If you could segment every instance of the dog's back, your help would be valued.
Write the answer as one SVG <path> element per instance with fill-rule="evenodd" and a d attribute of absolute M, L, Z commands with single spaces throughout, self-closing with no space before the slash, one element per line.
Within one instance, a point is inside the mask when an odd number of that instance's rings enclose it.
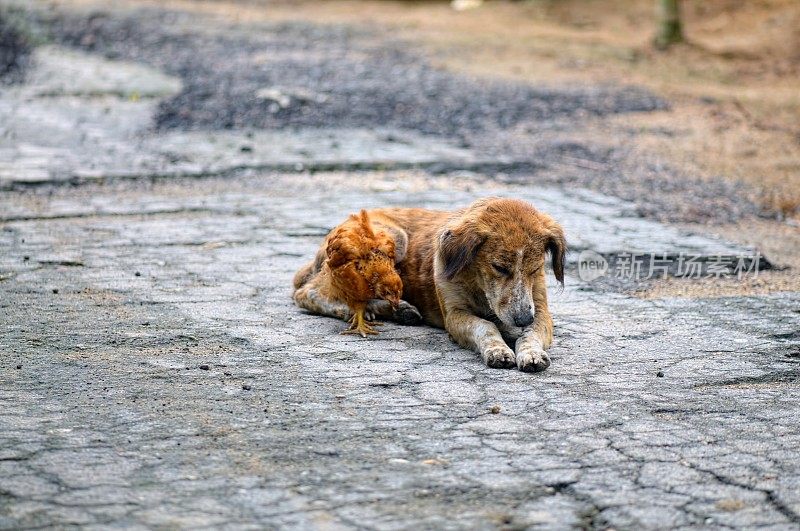
<path fill-rule="evenodd" d="M 407 240 L 407 247 L 404 258 L 396 265 L 404 286 L 403 299 L 416 307 L 427 324 L 438 327 L 444 327 L 444 321 L 435 288 L 433 266 L 437 233 L 454 212 L 432 210 L 416 208 L 387 208 L 373 210 L 368 213 L 374 221 L 404 235 Z"/>

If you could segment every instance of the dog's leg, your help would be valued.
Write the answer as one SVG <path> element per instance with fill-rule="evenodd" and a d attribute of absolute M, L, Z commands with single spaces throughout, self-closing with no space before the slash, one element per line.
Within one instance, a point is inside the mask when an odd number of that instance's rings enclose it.
<path fill-rule="evenodd" d="M 338 318 L 344 320 L 350 319 L 352 313 L 346 304 L 336 301 L 334 301 L 320 293 L 318 282 L 318 276 L 308 281 L 294 292 L 293 299 L 298 307 L 305 309 L 312 313 L 322 315 Z"/>
<path fill-rule="evenodd" d="M 445 322 L 446 329 L 455 342 L 464 347 L 478 352 L 487 366 L 494 368 L 510 368 L 516 365 L 514 351 L 505 343 L 500 332 L 495 324 L 467 312 L 450 310 L 447 315 Z"/>
<path fill-rule="evenodd" d="M 545 350 L 549 348 L 552 342 L 553 332 L 553 322 L 548 309 L 546 291 L 542 289 L 534 291 L 533 298 L 535 310 L 534 321 L 530 326 L 525 328 L 523 333 L 516 341 L 515 348 L 517 365 L 520 370 L 527 372 L 537 372 L 544 371 L 550 364 L 550 360 Z"/>
<path fill-rule="evenodd" d="M 403 325 L 419 325 L 422 321 L 422 317 L 418 309 L 413 305 L 403 300 L 402 299 L 395 310 L 388 301 L 378 299 L 372 299 L 367 303 L 366 314 L 370 320 L 376 318 L 390 320 Z"/>
<path fill-rule="evenodd" d="M 517 368 L 522 371 L 527 372 L 540 372 L 545 370 L 550 364 L 550 360 L 548 355 L 545 351 L 539 334 L 535 331 L 533 326 L 527 328 L 521 337 L 517 339 L 515 347 Z"/>
<path fill-rule="evenodd" d="M 553 322 L 548 306 L 547 293 L 544 282 L 541 282 L 538 289 L 534 289 L 532 296 L 535 312 L 534 319 L 534 323 L 531 325 L 542 344 L 542 348 L 546 350 L 551 346 L 553 338 Z"/>
<path fill-rule="evenodd" d="M 347 321 L 352 317 L 352 313 L 346 304 L 331 299 L 321 294 L 316 276 L 294 292 L 293 298 L 297 306 L 316 314 L 338 318 Z M 419 324 L 422 320 L 420 312 L 410 303 L 401 300 L 396 310 L 387 301 L 374 299 L 368 302 L 365 313 L 367 320 L 372 321 L 378 319 L 392 320 L 400 324 L 409 325 Z"/>

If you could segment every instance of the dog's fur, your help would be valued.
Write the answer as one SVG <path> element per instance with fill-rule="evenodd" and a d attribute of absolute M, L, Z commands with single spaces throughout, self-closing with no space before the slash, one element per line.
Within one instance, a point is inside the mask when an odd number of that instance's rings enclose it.
<path fill-rule="evenodd" d="M 566 246 L 563 230 L 551 217 L 536 210 L 527 203 L 513 199 L 485 198 L 456 213 L 423 209 L 389 208 L 369 211 L 369 216 L 375 225 L 393 235 L 396 245 L 396 264 L 403 282 L 404 300 L 398 310 L 393 310 L 386 301 L 372 300 L 367 310 L 371 316 L 408 322 L 418 315 L 428 324 L 446 329 L 456 343 L 480 353 L 487 366 L 501 368 L 517 366 L 520 370 L 534 372 L 545 370 L 551 362 L 545 351 L 552 342 L 552 319 L 548 310 L 544 267 L 546 254 L 550 254 L 555 278 L 563 284 Z M 297 305 L 312 312 L 347 319 L 349 312 L 345 305 L 329 300 L 319 293 L 315 280 L 325 260 L 324 243 L 314 260 L 296 273 L 294 299 Z"/>

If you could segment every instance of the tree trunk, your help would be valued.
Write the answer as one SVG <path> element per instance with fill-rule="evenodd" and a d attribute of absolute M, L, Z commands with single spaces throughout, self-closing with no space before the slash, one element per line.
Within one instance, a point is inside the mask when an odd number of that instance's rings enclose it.
<path fill-rule="evenodd" d="M 675 43 L 682 42 L 684 39 L 680 15 L 679 0 L 657 0 L 658 8 L 658 31 L 654 41 L 655 46 L 660 49 L 665 49 Z"/>

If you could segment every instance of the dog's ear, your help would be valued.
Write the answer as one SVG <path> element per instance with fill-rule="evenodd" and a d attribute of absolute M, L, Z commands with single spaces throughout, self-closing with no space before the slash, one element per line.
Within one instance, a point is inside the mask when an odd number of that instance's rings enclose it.
<path fill-rule="evenodd" d="M 442 233 L 440 241 L 440 249 L 441 257 L 444 263 L 444 274 L 447 280 L 451 280 L 460 272 L 470 265 L 475 258 L 480 247 L 484 242 L 486 238 L 481 235 L 469 224 L 464 224 L 458 227 L 446 230 Z"/>
<path fill-rule="evenodd" d="M 564 237 L 564 231 L 558 223 L 553 222 L 550 228 L 550 235 L 547 240 L 547 252 L 550 253 L 550 257 L 553 262 L 553 273 L 562 286 L 564 285 L 564 259 L 567 253 L 567 241 Z"/>
<path fill-rule="evenodd" d="M 397 264 L 403 260 L 407 254 L 408 244 L 408 237 L 406 232 L 399 228 L 383 224 L 379 222 L 374 222 L 373 224 L 380 229 L 386 232 L 390 236 L 394 243 L 394 256 L 395 264 Z"/>
<path fill-rule="evenodd" d="M 557 280 L 564 286 L 564 269 L 565 255 L 567 251 L 567 245 L 563 230 L 557 223 L 552 222 L 550 228 L 550 234 L 546 246 L 547 251 L 551 256 L 553 272 Z"/>

